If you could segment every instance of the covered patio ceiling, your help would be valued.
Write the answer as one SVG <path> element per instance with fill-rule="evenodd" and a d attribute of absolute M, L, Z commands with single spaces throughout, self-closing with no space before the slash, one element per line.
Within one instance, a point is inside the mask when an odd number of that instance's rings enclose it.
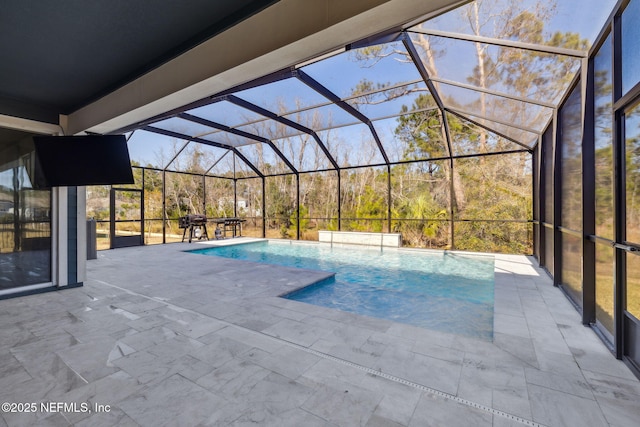
<path fill-rule="evenodd" d="M 119 0 L 104 2 L 91 2 L 72 0 L 61 2 L 30 2 L 7 0 L 2 2 L 0 50 L 3 59 L 0 68 L 0 112 L 50 123 L 57 123 L 59 114 L 71 114 L 189 50 L 253 16 L 274 4 L 278 0 L 191 0 L 182 2 L 138 0 L 134 2 Z"/>
<path fill-rule="evenodd" d="M 120 130 L 124 132 L 136 129 L 130 140 L 131 157 L 137 164 L 161 168 L 183 169 L 178 160 L 196 146 L 205 155 L 199 172 L 220 176 L 264 176 L 463 157 L 491 153 L 532 151 L 586 63 L 592 43 L 613 7 L 614 1 L 588 1 L 589 13 L 575 13 L 577 7 L 585 8 L 584 2 L 489 2 L 475 1 L 403 30 L 393 31 L 347 45 L 321 57 L 295 65 Z M 432 147 L 417 154 L 408 138 L 401 138 L 398 124 L 416 119 L 429 120 L 427 135 L 421 127 L 413 137 L 433 140 Z M 459 141 L 471 134 L 482 136 L 473 150 L 473 141 Z M 471 132 L 458 132 L 459 127 L 475 130 Z"/>

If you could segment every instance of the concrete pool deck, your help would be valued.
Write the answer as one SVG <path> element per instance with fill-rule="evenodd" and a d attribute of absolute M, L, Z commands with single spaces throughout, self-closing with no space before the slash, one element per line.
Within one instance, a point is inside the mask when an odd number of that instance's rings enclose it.
<path fill-rule="evenodd" d="M 590 328 L 581 325 L 579 315 L 549 277 L 524 256 L 496 255 L 494 343 L 362 316 L 279 298 L 280 294 L 324 277 L 324 273 L 189 254 L 183 250 L 199 248 L 200 244 L 173 244 L 100 251 L 97 260 L 89 261 L 85 287 L 0 301 L 0 397 L 2 402 L 27 403 L 58 402 L 109 406 L 109 412 L 86 412 L 72 408 L 26 413 L 1 412 L 0 425 L 157 426 L 229 426 L 258 425 L 287 426 L 507 426 L 528 425 L 567 426 L 635 426 L 640 418 L 640 383 L 622 362 L 615 359 Z M 244 238 L 216 242 L 224 244 L 250 240 Z"/>

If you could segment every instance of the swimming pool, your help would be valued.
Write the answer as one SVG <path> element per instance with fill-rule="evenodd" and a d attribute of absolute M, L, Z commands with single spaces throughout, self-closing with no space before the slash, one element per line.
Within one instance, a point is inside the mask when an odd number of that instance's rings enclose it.
<path fill-rule="evenodd" d="M 289 299 L 413 325 L 435 330 L 491 340 L 493 336 L 494 258 L 489 256 L 464 255 L 440 252 L 405 250 L 384 250 L 362 247 L 352 248 L 315 244 L 298 244 L 291 242 L 262 241 L 251 243 L 201 249 L 189 252 L 284 266 L 335 272 L 335 277 L 300 289 L 283 296 Z"/>

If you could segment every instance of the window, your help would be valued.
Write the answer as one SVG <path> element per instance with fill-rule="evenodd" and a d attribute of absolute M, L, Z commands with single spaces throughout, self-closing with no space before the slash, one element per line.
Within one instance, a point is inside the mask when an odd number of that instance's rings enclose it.
<path fill-rule="evenodd" d="M 622 17 L 622 96 L 630 91 L 640 79 L 640 57 L 637 52 L 640 51 L 640 26 L 637 25 L 640 18 L 640 1 L 636 0 L 632 0 L 624 11 Z"/>

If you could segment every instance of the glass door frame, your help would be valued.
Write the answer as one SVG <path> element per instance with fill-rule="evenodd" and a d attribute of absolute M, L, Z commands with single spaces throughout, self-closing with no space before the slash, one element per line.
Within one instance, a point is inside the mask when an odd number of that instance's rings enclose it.
<path fill-rule="evenodd" d="M 12 218 L 8 221 L 3 220 L 0 227 L 5 235 L 12 235 L 5 241 L 11 243 L 0 251 L 1 265 L 5 262 L 10 266 L 2 275 L 7 279 L 0 288 L 0 296 L 28 290 L 51 286 L 53 284 L 55 272 L 53 248 L 54 222 L 54 208 L 53 195 L 51 189 L 37 189 L 33 187 L 28 170 L 35 162 L 35 153 L 29 143 L 19 142 L 0 147 L 3 151 L 6 169 L 0 171 L 10 181 L 6 187 L 9 199 L 5 199 L 7 212 L 6 216 Z"/>
<path fill-rule="evenodd" d="M 122 188 L 112 187 L 110 191 L 110 248 L 113 249 L 118 248 L 144 245 L 144 192 L 142 189 Z M 139 193 L 140 203 L 140 218 L 131 220 L 130 219 L 118 220 L 116 218 L 116 192 L 124 192 Z M 134 222 L 139 223 L 140 225 L 140 235 L 120 236 L 117 235 L 117 223 L 132 223 Z"/>
<path fill-rule="evenodd" d="M 616 219 L 618 224 L 616 232 L 616 241 L 613 246 L 616 250 L 615 256 L 616 270 L 616 315 L 616 353 L 636 374 L 640 375 L 640 320 L 627 310 L 627 262 L 640 262 L 640 242 L 632 242 L 627 240 L 627 204 L 626 183 L 627 179 L 626 156 L 626 117 L 629 112 L 640 107 L 640 92 L 635 97 L 620 107 L 616 104 L 617 142 L 615 146 L 616 152 L 616 187 L 615 191 L 616 203 Z"/>

